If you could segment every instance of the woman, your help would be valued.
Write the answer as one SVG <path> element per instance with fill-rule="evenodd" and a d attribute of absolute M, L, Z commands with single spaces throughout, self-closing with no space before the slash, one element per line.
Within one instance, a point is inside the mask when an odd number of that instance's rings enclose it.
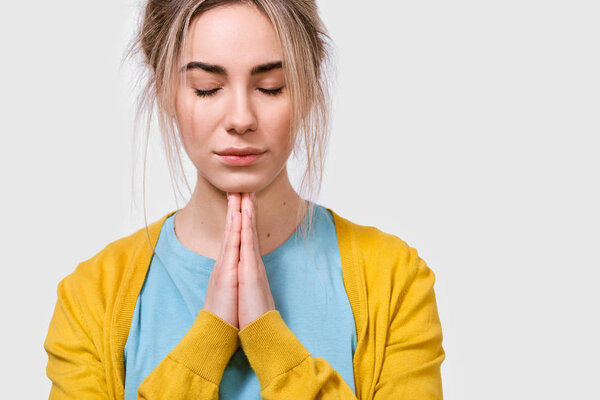
<path fill-rule="evenodd" d="M 433 285 L 435 276 L 415 250 L 397 237 L 368 226 L 357 225 L 325 207 L 303 199 L 291 186 L 285 165 L 292 151 L 304 142 L 309 182 L 317 181 L 315 169 L 322 166 L 328 114 L 324 75 L 327 36 L 313 1 L 258 0 L 252 1 L 150 0 L 136 42 L 152 72 L 143 101 L 157 105 L 165 141 L 176 152 L 180 143 L 197 169 L 197 184 L 187 205 L 127 237 L 112 242 L 59 283 L 57 303 L 44 346 L 48 354 L 47 376 L 52 380 L 51 399 L 255 399 L 261 397 L 267 399 L 442 399 L 440 367 L 445 356 Z"/>

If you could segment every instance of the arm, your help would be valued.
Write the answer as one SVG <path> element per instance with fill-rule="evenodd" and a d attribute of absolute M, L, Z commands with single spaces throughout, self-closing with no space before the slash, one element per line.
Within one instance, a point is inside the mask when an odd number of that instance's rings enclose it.
<path fill-rule="evenodd" d="M 446 356 L 442 346 L 442 332 L 434 290 L 435 275 L 422 259 L 416 255 L 416 251 L 412 249 L 415 253 L 415 262 L 411 266 L 411 278 L 407 281 L 398 299 L 391 304 L 391 317 L 386 344 L 384 360 L 378 382 L 375 387 L 375 399 L 396 398 L 410 400 L 443 400 L 440 366 Z"/>
<path fill-rule="evenodd" d="M 190 329 L 178 344 L 144 380 L 138 387 L 138 399 L 170 399 L 175 400 L 192 399 L 197 400 L 218 399 L 219 386 L 226 366 L 239 345 L 238 330 L 234 325 L 238 325 L 238 292 L 237 267 L 239 259 L 240 227 L 241 221 L 239 210 L 240 195 L 227 193 L 228 200 L 226 224 L 221 250 L 210 275 L 203 307 Z"/>
<path fill-rule="evenodd" d="M 109 399 L 104 367 L 93 339 L 82 315 L 80 306 L 71 289 L 71 281 L 68 276 L 59 282 L 57 290 L 57 300 L 44 345 L 48 358 L 46 373 L 52 383 L 49 400 L 84 399 Z"/>
<path fill-rule="evenodd" d="M 271 310 L 264 314 L 239 332 L 241 345 L 260 383 L 261 389 L 261 396 L 264 400 L 287 399 L 301 400 L 306 399 L 357 399 L 352 390 L 339 374 L 325 359 L 313 357 L 288 327 L 277 310 Z"/>
<path fill-rule="evenodd" d="M 191 328 L 177 345 L 145 379 L 138 388 L 138 399 L 217 399 L 219 384 L 226 365 L 238 346 L 238 329 L 232 326 L 206 310 L 201 310 Z M 47 375 L 52 382 L 49 400 L 93 399 L 97 400 L 110 398 L 105 373 L 105 366 L 81 311 L 80 305 L 74 292 L 71 278 L 68 276 L 59 283 L 57 291 L 58 297 L 45 342 L 44 347 L 48 355 Z"/>
<path fill-rule="evenodd" d="M 397 399 L 442 400 L 440 366 L 446 355 L 442 347 L 442 334 L 433 287 L 435 277 L 433 272 L 420 257 L 411 265 L 410 277 L 398 291 L 399 295 L 392 297 L 386 343 L 381 370 L 373 395 L 373 400 Z M 261 397 L 266 400 L 285 399 L 358 399 L 351 389 L 327 361 L 321 358 L 313 358 L 287 326 L 276 309 L 266 313 L 239 332 L 242 347 L 259 380 L 261 387 Z"/>
<path fill-rule="evenodd" d="M 225 369 L 231 357 L 238 347 L 238 329 L 223 320 L 209 311 L 202 309 L 190 329 L 178 344 L 143 381 L 138 388 L 138 399 L 170 399 L 174 400 L 193 399 L 218 399 L 218 391 L 220 382 Z"/>

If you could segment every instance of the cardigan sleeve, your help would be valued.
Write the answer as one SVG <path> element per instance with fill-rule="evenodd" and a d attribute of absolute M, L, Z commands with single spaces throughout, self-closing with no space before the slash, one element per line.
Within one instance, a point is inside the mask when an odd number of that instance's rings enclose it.
<path fill-rule="evenodd" d="M 77 297 L 73 294 L 71 280 L 67 277 L 60 281 L 57 288 L 57 300 L 44 344 L 44 348 L 48 356 L 46 373 L 52 384 L 50 389 L 49 400 L 86 399 L 109 399 L 104 368 L 97 348 L 83 317 Z"/>
<path fill-rule="evenodd" d="M 177 345 L 142 382 L 138 388 L 137 399 L 154 400 L 167 398 L 175 400 L 194 399 L 218 399 L 219 384 L 226 366 L 239 344 L 238 329 L 206 310 L 201 310 L 191 328 Z M 83 316 L 81 304 L 82 300 L 77 294 L 72 276 L 68 276 L 58 283 L 57 293 L 58 297 L 44 345 L 48 358 L 46 373 L 52 383 L 49 400 L 102 399 L 108 400 L 113 398 L 108 389 L 106 375 L 106 368 L 93 336 Z"/>
<path fill-rule="evenodd" d="M 386 399 L 396 398 L 406 400 L 443 400 L 440 366 L 445 358 L 445 354 L 442 344 L 442 330 L 434 290 L 435 275 L 422 258 L 416 255 L 416 250 L 412 249 L 414 262 L 408 263 L 409 277 L 401 288 L 400 296 L 394 297 L 390 306 L 390 319 L 382 368 L 376 385 L 374 399 Z"/>
<path fill-rule="evenodd" d="M 420 257 L 416 257 L 416 262 L 408 266 L 409 279 L 403 278 L 404 285 L 398 285 L 399 296 L 393 296 L 389 301 L 387 337 L 379 376 L 374 386 L 374 392 L 368 394 L 368 399 L 379 400 L 395 399 L 412 400 L 443 400 L 440 367 L 445 355 L 442 345 L 442 334 L 433 287 L 435 279 L 434 273 Z M 293 399 L 358 399 L 350 387 L 325 359 L 313 357 L 286 325 L 277 309 L 264 314 L 239 332 L 241 345 L 260 383 L 262 398 L 266 400 Z M 401 274 L 408 273 L 405 268 Z"/>
<path fill-rule="evenodd" d="M 149 400 L 164 399 L 182 400 L 187 399 L 218 399 L 218 391 L 220 382 L 225 369 L 231 357 L 235 352 L 239 344 L 238 334 L 239 330 L 209 311 L 201 309 L 191 328 L 177 345 L 142 382 L 138 388 L 138 399 L 145 399 Z"/>
<path fill-rule="evenodd" d="M 270 310 L 244 328 L 239 333 L 241 345 L 259 381 L 261 388 L 261 398 L 265 400 L 290 399 L 302 400 L 307 399 L 357 399 L 350 387 L 325 359 L 311 356 L 308 351 L 285 323 L 278 310 Z"/>

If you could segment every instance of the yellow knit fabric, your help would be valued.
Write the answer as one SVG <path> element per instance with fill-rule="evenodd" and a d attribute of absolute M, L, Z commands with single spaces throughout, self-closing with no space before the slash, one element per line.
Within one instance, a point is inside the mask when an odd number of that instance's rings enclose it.
<path fill-rule="evenodd" d="M 262 399 L 416 399 L 443 399 L 440 368 L 445 356 L 434 289 L 435 275 L 415 250 L 398 237 L 373 227 L 353 223 L 327 208 L 333 214 L 338 240 L 345 288 L 354 316 L 357 333 L 357 346 L 353 360 L 356 394 L 325 359 L 312 356 L 287 326 L 277 310 L 269 311 L 240 331 L 209 311 L 201 310 L 191 328 L 177 345 L 146 378 L 138 388 L 138 399 L 218 399 L 219 382 L 230 358 L 241 345 L 259 380 Z M 111 243 L 91 258 L 82 262 L 57 285 L 57 300 L 44 345 L 48 358 L 46 373 L 52 383 L 49 399 L 124 399 L 124 350 L 137 298 L 143 284 L 162 225 L 177 210 L 168 213 L 145 228 Z"/>

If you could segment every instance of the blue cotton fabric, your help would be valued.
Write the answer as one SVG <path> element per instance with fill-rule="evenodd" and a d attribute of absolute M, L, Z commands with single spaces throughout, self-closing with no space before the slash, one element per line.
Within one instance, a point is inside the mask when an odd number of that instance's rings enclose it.
<path fill-rule="evenodd" d="M 332 214 L 323 206 L 314 203 L 313 216 L 313 230 L 307 239 L 308 247 L 303 242 L 299 228 L 280 246 L 262 257 L 276 307 L 287 325 L 313 357 L 324 358 L 355 391 L 352 360 L 356 347 L 356 330 L 352 312 L 344 285 L 337 236 Z M 137 300 L 128 338 L 124 349 L 125 377 L 125 400 L 136 400 L 138 386 L 179 342 L 191 327 L 204 302 L 208 282 L 215 260 L 196 253 L 185 247 L 174 234 L 174 214 L 165 220 L 142 288 Z M 219 388 L 219 399 L 260 399 L 260 384 L 240 346 L 231 358 L 224 372 Z"/>

